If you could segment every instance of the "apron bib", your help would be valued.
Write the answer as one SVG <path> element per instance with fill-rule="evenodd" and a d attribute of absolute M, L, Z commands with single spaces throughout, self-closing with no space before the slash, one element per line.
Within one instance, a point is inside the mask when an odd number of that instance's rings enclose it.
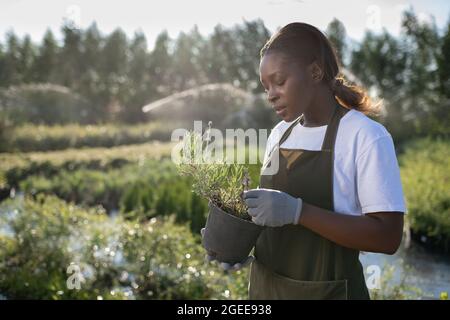
<path fill-rule="evenodd" d="M 359 259 L 359 251 L 343 247 L 300 225 L 286 225 L 281 227 L 266 227 L 262 232 L 255 246 L 254 254 L 256 259 L 252 264 L 250 272 L 249 299 L 370 299 L 365 282 L 363 269 Z M 300 197 L 305 202 L 334 212 L 333 195 L 333 164 L 335 139 L 340 120 L 349 110 L 337 104 L 335 110 L 327 129 L 321 150 L 315 151 L 296 149 L 286 149 L 278 147 L 287 139 L 295 125 L 302 121 L 303 116 L 299 117 L 286 131 L 281 138 L 279 144 L 270 153 L 267 164 L 263 165 L 262 174 L 277 154 L 279 158 L 279 170 L 275 175 L 260 175 L 260 188 L 265 188 L 279 190 L 287 193 L 294 197 Z"/>

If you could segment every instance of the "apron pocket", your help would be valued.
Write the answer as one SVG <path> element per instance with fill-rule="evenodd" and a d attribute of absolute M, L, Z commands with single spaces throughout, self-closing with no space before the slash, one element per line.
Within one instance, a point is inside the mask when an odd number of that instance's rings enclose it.
<path fill-rule="evenodd" d="M 300 300 L 347 300 L 347 280 L 323 281 L 301 281 L 292 279 L 275 274 L 273 275 L 273 292 L 277 299 Z"/>
<path fill-rule="evenodd" d="M 249 289 L 249 299 L 270 299 L 293 300 L 348 300 L 347 280 L 319 281 L 301 281 L 282 276 L 271 271 L 259 263 L 254 262 L 252 266 Z"/>

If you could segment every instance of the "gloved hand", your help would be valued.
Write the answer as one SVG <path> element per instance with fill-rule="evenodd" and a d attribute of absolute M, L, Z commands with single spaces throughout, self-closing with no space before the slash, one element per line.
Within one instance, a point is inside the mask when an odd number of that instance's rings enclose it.
<path fill-rule="evenodd" d="M 245 260 L 240 263 L 237 263 L 233 265 L 225 262 L 219 262 L 219 266 L 225 271 L 236 271 L 241 269 L 249 265 L 253 262 L 254 258 L 253 256 L 248 256 Z M 215 255 L 217 255 L 213 252 L 207 250 L 206 261 L 211 262 L 215 260 L 216 260 Z M 201 228 L 201 235 L 203 239 L 205 228 Z"/>
<path fill-rule="evenodd" d="M 252 217 L 253 222 L 259 225 L 273 227 L 277 227 L 289 224 L 297 224 L 299 220 L 302 209 L 302 204 L 303 202 L 301 198 L 296 198 L 282 191 L 269 189 L 251 189 L 253 190 L 244 191 L 243 197 L 248 207 L 248 212 Z"/>

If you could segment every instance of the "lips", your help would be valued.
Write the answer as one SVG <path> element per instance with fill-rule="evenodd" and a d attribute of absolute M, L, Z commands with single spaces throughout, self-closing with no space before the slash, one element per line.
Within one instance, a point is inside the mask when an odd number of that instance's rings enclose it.
<path fill-rule="evenodd" d="M 279 114 L 282 113 L 286 108 L 286 106 L 275 106 L 274 109 L 278 115 Z"/>

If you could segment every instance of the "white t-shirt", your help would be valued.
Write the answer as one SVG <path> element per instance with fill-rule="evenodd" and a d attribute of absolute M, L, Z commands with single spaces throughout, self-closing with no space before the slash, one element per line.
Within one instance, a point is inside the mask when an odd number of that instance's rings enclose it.
<path fill-rule="evenodd" d="M 399 168 L 391 135 L 380 123 L 372 120 L 360 112 L 353 109 L 346 113 L 340 121 L 335 143 L 334 174 L 334 211 L 341 213 L 353 215 L 360 215 L 373 212 L 388 211 L 406 212 Z M 327 126 L 313 127 L 304 127 L 299 123 L 294 127 L 286 141 L 280 146 L 287 149 L 321 150 Z M 293 122 L 282 121 L 274 127 L 269 136 L 267 143 L 264 164 L 266 161 L 269 153 L 284 133 Z"/>

